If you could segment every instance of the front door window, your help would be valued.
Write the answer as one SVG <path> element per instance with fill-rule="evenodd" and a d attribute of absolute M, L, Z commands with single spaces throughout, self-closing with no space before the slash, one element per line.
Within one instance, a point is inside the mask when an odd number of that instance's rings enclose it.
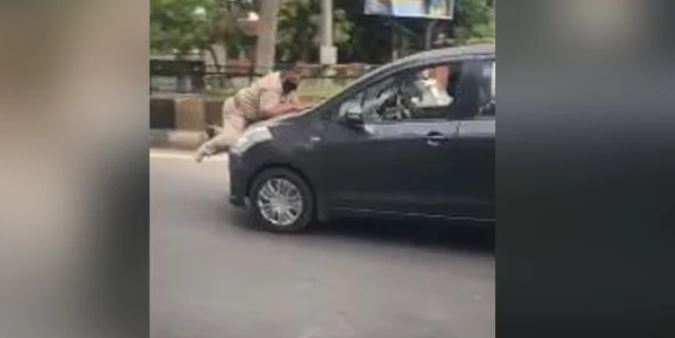
<path fill-rule="evenodd" d="M 376 82 L 354 95 L 343 103 L 338 111 L 338 118 L 342 117 L 348 111 L 352 113 L 359 112 L 366 123 L 390 123 L 395 121 L 446 119 L 450 118 L 451 107 L 455 103 L 462 72 L 462 62 L 436 64 L 404 71 Z"/>

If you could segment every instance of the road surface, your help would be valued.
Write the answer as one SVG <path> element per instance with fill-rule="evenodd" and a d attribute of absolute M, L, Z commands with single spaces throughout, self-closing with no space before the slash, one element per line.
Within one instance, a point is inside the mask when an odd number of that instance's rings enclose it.
<path fill-rule="evenodd" d="M 151 193 L 151 241 L 150 246 L 151 336 L 157 338 L 242 337 L 281 338 L 356 337 L 417 338 L 428 337 L 489 338 L 495 336 L 494 243 L 492 232 L 465 226 L 451 227 L 426 224 L 394 223 L 387 221 L 342 221 L 318 226 L 309 234 L 283 235 L 263 232 L 246 227 L 245 214 L 227 204 L 228 175 L 226 157 L 221 157 L 197 164 L 185 153 L 152 150 L 150 155 Z"/>

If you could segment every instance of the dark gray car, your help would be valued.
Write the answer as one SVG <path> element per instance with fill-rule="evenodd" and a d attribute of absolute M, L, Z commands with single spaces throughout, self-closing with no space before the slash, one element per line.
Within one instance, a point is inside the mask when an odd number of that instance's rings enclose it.
<path fill-rule="evenodd" d="M 300 231 L 315 219 L 322 220 L 344 216 L 425 217 L 446 220 L 471 220 L 491 223 L 495 217 L 494 193 L 495 133 L 495 53 L 493 45 L 477 45 L 468 47 L 440 49 L 414 55 L 379 68 L 357 80 L 337 95 L 309 111 L 268 121 L 251 127 L 230 150 L 231 203 L 248 208 L 255 224 L 274 231 Z"/>

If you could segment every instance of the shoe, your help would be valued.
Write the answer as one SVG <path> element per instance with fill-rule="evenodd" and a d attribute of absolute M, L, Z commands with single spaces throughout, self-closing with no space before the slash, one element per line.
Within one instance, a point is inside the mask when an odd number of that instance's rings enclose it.
<path fill-rule="evenodd" d="M 201 163 L 205 157 L 209 156 L 208 155 L 206 151 L 204 149 L 200 148 L 201 149 L 198 149 L 195 155 L 195 160 L 197 163 Z"/>
<path fill-rule="evenodd" d="M 201 153 L 197 153 L 194 157 L 194 158 L 197 163 L 201 163 L 203 160 L 205 156 L 205 155 Z"/>
<path fill-rule="evenodd" d="M 207 135 L 207 140 L 209 140 L 213 138 L 216 134 L 217 133 L 214 127 L 212 126 L 207 126 L 205 131 Z"/>
<path fill-rule="evenodd" d="M 221 133 L 222 133 L 222 128 L 215 125 L 207 125 L 205 129 L 205 132 L 207 136 L 208 141 L 209 140 Z"/>

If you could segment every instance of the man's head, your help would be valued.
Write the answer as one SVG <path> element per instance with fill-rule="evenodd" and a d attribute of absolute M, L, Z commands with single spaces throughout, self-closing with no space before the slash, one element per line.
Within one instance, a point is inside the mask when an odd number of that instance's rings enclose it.
<path fill-rule="evenodd" d="M 300 73 L 296 66 L 292 68 L 284 70 L 282 70 L 280 76 L 283 92 L 284 94 L 288 94 L 294 91 L 298 88 L 300 81 Z"/>
<path fill-rule="evenodd" d="M 432 72 L 432 76 L 437 82 L 440 88 L 446 88 L 449 81 L 450 76 L 451 72 L 450 65 L 441 65 L 434 68 L 433 68 Z"/>

